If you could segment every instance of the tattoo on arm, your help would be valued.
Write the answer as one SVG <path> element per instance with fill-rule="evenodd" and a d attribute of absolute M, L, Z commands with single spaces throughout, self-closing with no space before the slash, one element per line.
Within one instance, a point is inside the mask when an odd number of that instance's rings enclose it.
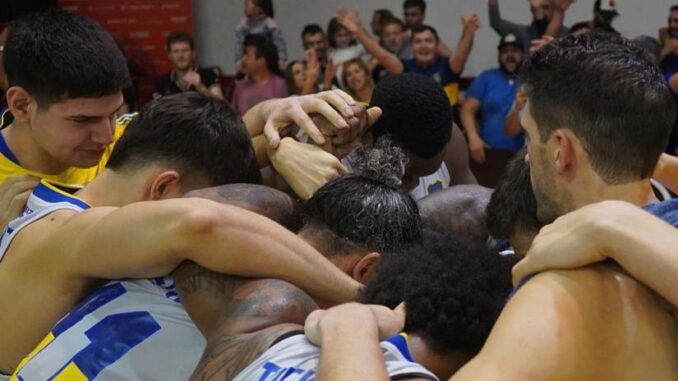
<path fill-rule="evenodd" d="M 178 293 L 191 317 L 207 339 L 207 345 L 200 362 L 193 375 L 192 380 L 231 380 L 266 350 L 279 336 L 288 331 L 301 328 L 307 315 L 318 307 L 314 301 L 299 288 L 287 282 L 274 279 L 254 279 L 223 275 L 205 269 L 192 262 L 186 262 L 175 271 L 174 276 Z"/>

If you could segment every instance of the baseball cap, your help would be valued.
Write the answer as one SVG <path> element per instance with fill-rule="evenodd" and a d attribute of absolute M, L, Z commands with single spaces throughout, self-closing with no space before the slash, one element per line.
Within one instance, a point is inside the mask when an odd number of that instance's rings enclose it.
<path fill-rule="evenodd" d="M 512 45 L 524 51 L 524 47 L 521 41 L 513 34 L 509 33 L 501 37 L 501 38 L 500 42 L 498 46 L 498 50 L 500 50 L 506 46 L 511 45 Z"/>

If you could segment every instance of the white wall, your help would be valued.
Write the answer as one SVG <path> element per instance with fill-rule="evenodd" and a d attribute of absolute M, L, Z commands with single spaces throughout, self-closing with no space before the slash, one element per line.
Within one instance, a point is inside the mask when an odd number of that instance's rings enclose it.
<path fill-rule="evenodd" d="M 402 17 L 402 0 L 274 0 L 276 16 L 275 20 L 282 29 L 287 41 L 288 54 L 291 59 L 303 57 L 300 35 L 301 30 L 306 23 L 319 23 L 324 29 L 330 18 L 342 7 L 359 10 L 365 26 L 368 30 L 373 9 L 384 8 L 390 9 L 397 17 Z M 234 27 L 243 16 L 242 0 L 194 0 L 194 17 L 199 65 L 220 65 L 226 73 L 233 73 Z M 428 0 L 427 15 L 426 22 L 438 29 L 441 38 L 451 47 L 455 46 L 461 31 L 459 16 L 476 12 L 481 16 L 482 28 L 477 32 L 475 45 L 465 70 L 464 76 L 473 76 L 485 69 L 496 65 L 496 47 L 499 38 L 489 26 L 487 7 L 487 0 Z M 631 38 L 644 34 L 656 36 L 659 27 L 665 26 L 670 6 L 678 4 L 678 0 L 617 0 L 617 7 L 621 16 L 612 24 L 625 36 Z M 527 0 L 500 0 L 501 15 L 506 19 L 527 24 L 532 20 Z M 570 25 L 576 22 L 592 19 L 593 0 L 578 0 L 568 11 L 565 24 Z"/>

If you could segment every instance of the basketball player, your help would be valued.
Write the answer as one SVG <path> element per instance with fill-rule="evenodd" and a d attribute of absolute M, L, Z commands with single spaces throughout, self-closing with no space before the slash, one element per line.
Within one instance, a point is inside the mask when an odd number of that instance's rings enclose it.
<path fill-rule="evenodd" d="M 162 98 L 150 105 L 147 111 L 133 119 L 101 175 L 73 196 L 44 180 L 33 192 L 22 217 L 9 224 L 0 244 L 0 295 L 8 302 L 0 320 L 0 370 L 6 374 L 13 372 L 19 361 L 33 349 L 63 315 L 94 289 L 102 284 L 98 279 L 147 278 L 167 275 L 182 261 L 191 260 L 215 271 L 246 275 L 270 276 L 289 280 L 321 298 L 333 302 L 353 299 L 358 284 L 339 271 L 307 244 L 270 220 L 237 208 L 199 199 L 174 200 L 192 189 L 232 182 L 246 182 L 257 172 L 251 143 L 244 125 L 225 104 L 187 93 Z M 94 379 L 107 363 L 89 361 L 93 353 L 104 353 L 106 361 L 112 361 L 147 340 L 153 340 L 152 333 L 164 327 L 150 312 L 140 312 L 124 331 L 123 345 L 107 348 L 110 327 L 120 323 L 119 316 L 93 323 L 81 314 L 63 324 L 90 323 L 92 330 L 76 337 L 62 337 L 55 330 L 42 342 L 41 346 L 57 340 L 78 341 L 82 347 L 79 357 L 62 353 L 52 364 L 53 376 L 78 374 L 87 379 Z M 82 307 L 87 311 L 102 308 L 134 294 L 141 287 L 172 297 L 173 287 L 170 281 L 159 280 L 128 289 L 115 284 L 95 302 Z"/>

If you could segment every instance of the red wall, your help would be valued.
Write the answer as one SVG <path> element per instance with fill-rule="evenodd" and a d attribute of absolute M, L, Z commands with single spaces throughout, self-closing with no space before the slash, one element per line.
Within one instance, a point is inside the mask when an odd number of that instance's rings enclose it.
<path fill-rule="evenodd" d="M 164 44 L 166 36 L 171 32 L 177 30 L 183 30 L 193 34 L 192 0 L 59 0 L 59 6 L 64 9 L 85 15 L 97 21 L 113 35 L 128 60 L 133 79 L 138 90 L 140 104 L 145 103 L 150 98 L 155 78 L 171 69 Z"/>

